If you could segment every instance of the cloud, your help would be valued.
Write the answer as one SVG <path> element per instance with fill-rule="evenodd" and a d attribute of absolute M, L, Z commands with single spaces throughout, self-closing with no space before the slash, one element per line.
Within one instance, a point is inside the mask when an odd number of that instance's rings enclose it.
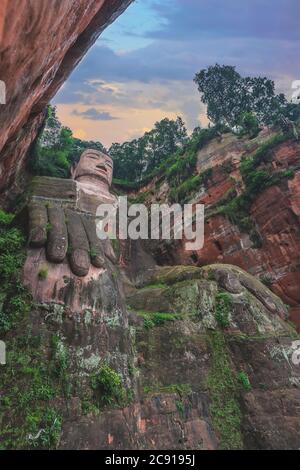
<path fill-rule="evenodd" d="M 270 39 L 299 40 L 299 23 L 300 7 L 299 0 L 254 0 L 245 0 L 241 1 L 233 0 L 165 0 L 161 1 L 153 0 L 152 7 L 158 14 L 166 19 L 166 24 L 163 28 L 159 28 L 145 34 L 156 39 L 160 38 L 186 41 L 205 36 L 216 37 L 246 37 Z"/>
<path fill-rule="evenodd" d="M 178 42 L 175 47 L 172 41 L 156 41 L 147 47 L 120 55 L 107 47 L 96 45 L 87 55 L 58 94 L 56 98 L 56 103 L 84 102 L 88 104 L 93 104 L 88 100 L 88 96 L 94 95 L 97 87 L 97 104 L 106 103 L 116 99 L 124 99 L 117 91 L 102 87 L 101 82 L 119 82 L 123 83 L 134 82 L 146 83 L 189 80 L 192 88 L 194 86 L 192 82 L 194 76 L 199 70 L 217 62 L 222 64 L 235 65 L 242 74 L 256 75 L 260 74 L 269 76 L 275 80 L 284 75 L 292 76 L 297 79 L 299 74 L 298 57 L 300 42 L 292 42 L 284 40 L 272 40 L 252 38 L 221 38 L 202 37 L 186 42 Z"/>
<path fill-rule="evenodd" d="M 300 41 L 300 31 L 298 27 L 300 0 L 273 0 L 271 6 L 268 0 L 165 0 L 145 0 L 147 9 L 132 5 L 129 18 L 126 11 L 112 26 L 108 36 L 113 39 L 114 47 L 108 42 L 101 42 L 101 37 L 78 66 L 55 98 L 54 103 L 74 114 L 66 118 L 76 127 L 84 130 L 90 138 L 97 130 L 91 131 L 91 122 L 107 123 L 111 130 L 105 127 L 105 139 L 124 140 L 150 126 L 163 115 L 182 115 L 190 130 L 201 121 L 205 125 L 205 110 L 193 80 L 195 73 L 215 63 L 234 65 L 242 75 L 267 76 L 275 80 L 278 90 L 291 95 L 291 82 L 300 78 L 298 60 Z M 147 17 L 150 7 L 155 13 L 148 24 Z M 122 35 L 127 38 L 131 35 L 131 41 L 122 40 Z M 152 26 L 140 28 L 141 23 Z M 120 50 L 130 43 L 128 50 Z M 141 38 L 149 38 L 145 43 Z M 132 37 L 136 44 L 132 47 Z M 154 18 L 161 19 L 155 23 Z"/>
<path fill-rule="evenodd" d="M 90 108 L 84 111 L 73 110 L 72 114 L 76 116 L 81 117 L 84 119 L 92 120 L 97 121 L 109 121 L 114 120 L 119 118 L 113 116 L 108 112 L 101 112 L 99 111 L 95 108 Z"/>
<path fill-rule="evenodd" d="M 112 114 L 117 113 L 118 119 L 110 121 L 103 121 L 87 120 L 82 117 L 73 115 L 74 104 L 63 104 L 58 107 L 57 111 L 60 121 L 73 130 L 75 136 L 83 136 L 87 140 L 100 141 L 108 149 L 112 142 L 121 142 L 133 139 L 142 135 L 145 131 L 150 130 L 155 122 L 167 117 L 170 119 L 176 119 L 177 113 L 158 108 L 149 108 L 121 106 L 117 107 L 116 105 L 105 108 Z M 86 110 L 85 106 L 79 104 L 76 109 L 80 112 Z"/>

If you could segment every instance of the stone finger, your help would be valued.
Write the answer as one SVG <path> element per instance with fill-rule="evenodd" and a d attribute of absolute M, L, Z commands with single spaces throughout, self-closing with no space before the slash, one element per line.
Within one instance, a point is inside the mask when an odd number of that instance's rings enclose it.
<path fill-rule="evenodd" d="M 101 241 L 98 237 L 96 231 L 96 223 L 95 219 L 89 216 L 82 216 L 82 220 L 87 236 L 89 244 L 91 261 L 94 266 L 98 268 L 101 268 L 105 266 L 105 260 L 101 243 Z"/>
<path fill-rule="evenodd" d="M 49 261 L 56 263 L 62 263 L 66 256 L 67 251 L 68 247 L 68 239 L 67 230 L 64 211 L 61 207 L 54 207 L 48 208 L 49 228 L 48 234 L 47 253 L 47 257 Z"/>
<path fill-rule="evenodd" d="M 28 208 L 29 216 L 29 246 L 36 248 L 42 247 L 46 244 L 47 238 L 47 230 L 48 218 L 47 209 L 44 205 L 36 203 L 31 203 Z"/>
<path fill-rule="evenodd" d="M 72 271 L 74 274 L 80 277 L 87 276 L 90 266 L 89 244 L 86 232 L 83 224 L 81 215 L 74 211 L 70 210 L 66 210 L 66 216 L 68 231 L 70 253 L 69 260 Z"/>

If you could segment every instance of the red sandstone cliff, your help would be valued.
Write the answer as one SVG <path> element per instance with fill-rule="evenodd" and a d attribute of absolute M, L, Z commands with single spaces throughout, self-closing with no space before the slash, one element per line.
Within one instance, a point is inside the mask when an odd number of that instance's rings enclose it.
<path fill-rule="evenodd" d="M 2 201 L 10 197 L 10 189 L 16 182 L 17 175 L 24 162 L 29 146 L 35 138 L 43 119 L 43 111 L 45 107 L 89 48 L 95 41 L 103 30 L 130 4 L 132 0 L 22 0 L 2 0 L 0 7 L 0 80 L 5 82 L 7 90 L 7 105 L 0 105 L 1 134 L 0 139 L 0 196 Z"/>
<path fill-rule="evenodd" d="M 141 251 L 137 242 L 131 247 L 127 269 L 120 273 L 114 257 L 103 248 L 103 267 L 84 277 L 71 274 L 65 259 L 62 265 L 51 262 L 45 267 L 44 253 L 29 251 L 24 273 L 35 301 L 26 300 L 27 315 L 6 336 L 9 346 L 8 366 L 1 375 L 0 447 L 5 449 L 44 448 L 79 449 L 299 449 L 299 369 L 291 360 L 295 333 L 285 321 L 287 310 L 281 300 L 250 275 L 233 266 L 218 264 L 201 268 L 188 266 L 157 267 L 150 253 Z M 18 15 L 13 0 L 2 0 L 0 7 L 0 79 L 7 83 L 8 104 L 1 108 L 0 165 L 0 186 L 3 200 L 7 197 L 42 121 L 44 107 L 104 27 L 129 4 L 131 0 L 18 0 Z M 298 249 L 300 237 L 299 216 L 299 144 L 289 140 L 272 150 L 267 169 L 293 167 L 295 174 L 260 193 L 252 204 L 250 214 L 262 244 L 258 249 L 248 234 L 224 216 L 212 212 L 232 187 L 239 191 L 243 190 L 239 166 L 241 157 L 259 146 L 269 136 L 264 133 L 251 142 L 227 136 L 206 146 L 198 155 L 198 173 L 212 167 L 212 175 L 193 197 L 194 202 L 204 202 L 211 213 L 206 225 L 206 239 L 203 251 L 186 254 L 180 244 L 161 247 L 159 264 L 176 263 L 204 265 L 221 261 L 243 267 L 255 275 L 270 271 L 274 290 L 297 309 L 300 301 L 297 285 L 300 274 Z M 117 378 L 117 390 L 103 390 L 100 378 L 108 364 L 110 377 Z M 160 187 L 148 186 L 157 200 L 166 200 L 169 195 L 168 185 L 164 180 Z M 62 225 L 72 223 L 72 216 L 61 219 Z M 55 224 L 41 227 L 50 235 Z M 53 208 L 49 202 L 43 209 L 53 215 Z M 58 182 L 53 180 L 48 186 L 53 193 Z"/>
<path fill-rule="evenodd" d="M 255 140 L 239 139 L 231 134 L 226 134 L 221 141 L 215 139 L 204 147 L 198 154 L 197 174 L 211 168 L 212 172 L 206 183 L 200 186 L 196 193 L 190 195 L 189 201 L 205 204 L 206 215 L 204 248 L 196 252 L 185 251 L 181 242 L 167 246 L 163 243 L 158 251 L 157 258 L 161 264 L 194 264 L 200 266 L 218 262 L 236 265 L 258 277 L 266 278 L 274 291 L 291 307 L 291 318 L 300 327 L 300 291 L 299 287 L 300 275 L 300 174 L 299 170 L 300 160 L 300 143 L 291 139 L 280 143 L 269 151 L 261 169 L 266 169 L 270 174 L 290 169 L 294 171 L 293 177 L 283 179 L 277 184 L 265 189 L 254 197 L 249 213 L 254 229 L 260 240 L 259 247 L 254 243 L 247 230 L 242 230 L 225 215 L 217 214 L 217 210 L 224 202 L 229 191 L 235 189 L 239 195 L 243 193 L 243 183 L 239 168 L 242 157 L 253 154 L 262 144 L 270 139 L 274 133 L 265 129 Z M 170 193 L 167 182 L 163 179 L 159 187 L 153 182 L 140 191 L 148 191 L 146 201 L 166 201 Z"/>

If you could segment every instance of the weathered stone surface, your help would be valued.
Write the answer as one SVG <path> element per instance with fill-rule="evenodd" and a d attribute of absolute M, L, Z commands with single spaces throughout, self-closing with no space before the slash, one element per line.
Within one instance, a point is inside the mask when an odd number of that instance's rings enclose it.
<path fill-rule="evenodd" d="M 128 291 L 126 303 L 130 306 L 129 325 L 123 290 L 126 279 L 106 256 L 103 270 L 91 266 L 85 279 L 70 273 L 68 264 L 49 265 L 49 280 L 42 281 L 34 274 L 43 259 L 43 250 L 29 250 L 24 277 L 28 280 L 36 302 L 40 304 L 39 311 L 32 314 L 33 329 L 48 335 L 55 333 L 60 338 L 69 358 L 68 373 L 71 395 L 51 401 L 64 418 L 58 449 L 210 449 L 229 448 L 260 449 L 298 449 L 300 433 L 299 396 L 295 388 L 300 381 L 299 369 L 292 361 L 294 332 L 284 319 L 286 311 L 284 304 L 260 282 L 237 267 L 217 264 L 201 268 L 190 266 L 153 267 L 152 262 L 144 267 L 150 272 L 142 279 L 135 267 L 131 273 L 132 286 Z M 132 401 L 113 409 L 107 405 L 99 412 L 91 384 L 91 378 L 103 364 L 108 364 L 122 376 L 123 384 L 131 393 Z M 232 427 L 221 429 L 216 420 L 217 401 L 214 397 L 220 386 L 227 397 L 219 414 L 233 405 L 226 401 L 232 398 L 240 416 Z M 228 295 L 227 327 L 222 329 L 216 314 L 221 295 Z M 229 395 L 222 370 L 218 364 L 225 358 L 234 388 Z M 249 381 L 249 388 L 244 389 L 239 380 L 241 372 Z M 155 326 L 154 320 L 160 316 L 164 319 Z M 226 410 L 224 420 L 230 419 Z"/>
<path fill-rule="evenodd" d="M 48 217 L 47 210 L 46 206 L 41 204 L 31 203 L 28 208 L 29 226 L 29 235 L 28 239 L 31 247 L 39 248 L 45 246 L 47 239 L 47 231 Z"/>
<path fill-rule="evenodd" d="M 90 264 L 90 258 L 89 251 L 90 249 L 86 232 L 83 225 L 81 215 L 74 211 L 66 210 L 66 221 L 68 229 L 69 241 L 71 248 L 71 252 L 69 257 L 70 263 L 72 270 L 76 275 L 81 277 L 86 276 L 89 270 Z"/>
<path fill-rule="evenodd" d="M 0 17 L 0 53 L 1 57 L 0 74 L 2 80 L 6 83 L 7 93 L 7 104 L 1 107 L 0 166 L 0 186 L 1 198 L 5 203 L 9 202 L 9 189 L 16 181 L 16 176 L 24 166 L 30 144 L 35 138 L 43 119 L 43 110 L 77 64 L 102 31 L 130 4 L 132 0 L 75 0 L 71 2 L 66 0 L 45 0 L 33 1 L 21 0 L 17 2 L 11 1 L 1 2 Z M 18 191 L 17 184 L 14 184 L 14 193 Z"/>
<path fill-rule="evenodd" d="M 136 289 L 136 299 L 148 297 L 149 317 L 156 312 L 150 310 L 154 291 L 166 299 L 179 316 L 161 326 L 145 329 L 134 321 L 136 332 L 134 365 L 138 369 L 137 384 L 134 403 L 122 409 L 104 409 L 99 416 L 91 414 L 73 419 L 65 418 L 60 444 L 61 449 L 219 449 L 222 436 L 215 428 L 214 419 L 211 414 L 212 397 L 207 385 L 214 361 L 209 339 L 211 329 L 219 330 L 215 318 L 216 297 L 221 286 L 217 280 L 207 280 L 208 270 L 213 267 L 198 270 L 198 278 L 183 280 L 185 268 L 175 267 L 176 275 L 182 275 L 180 282 L 171 272 L 171 267 L 157 271 L 157 279 L 166 279 L 168 269 L 170 274 L 169 282 L 166 286 Z M 238 292 L 232 293 L 230 284 L 229 291 L 233 301 L 230 316 L 230 327 L 224 331 L 226 347 L 221 353 L 229 356 L 233 374 L 237 376 L 241 371 L 248 376 L 251 386 L 249 390 L 238 389 L 238 398 L 242 415 L 239 431 L 242 437 L 242 447 L 246 449 L 297 449 L 299 437 L 299 395 L 293 385 L 300 377 L 296 366 L 291 363 L 291 346 L 292 330 L 276 313 L 272 313 L 253 293 L 241 285 Z M 218 266 L 218 270 L 226 271 L 226 266 Z M 227 273 L 232 274 L 232 267 L 227 267 Z"/>
<path fill-rule="evenodd" d="M 63 262 L 66 256 L 67 251 L 68 247 L 68 235 L 66 223 L 64 210 L 60 207 L 48 207 L 49 229 L 47 247 L 47 257 L 49 261 L 55 263 L 59 263 Z"/>
<path fill-rule="evenodd" d="M 35 235 L 36 240 L 30 243 L 32 247 L 39 247 L 45 244 L 49 231 L 49 238 L 47 246 L 47 256 L 49 261 L 55 263 L 62 263 L 65 259 L 68 250 L 68 258 L 72 272 L 79 277 L 85 277 L 89 272 L 91 262 L 97 269 L 105 268 L 105 256 L 114 264 L 117 260 L 109 239 L 101 241 L 97 236 L 96 225 L 99 222 L 97 218 L 97 208 L 102 203 L 116 203 L 116 198 L 110 192 L 110 186 L 112 179 L 113 162 L 109 156 L 95 150 L 87 150 L 82 154 L 77 166 L 71 170 L 74 179 L 65 179 L 46 177 L 34 177 L 30 185 L 29 234 L 31 238 Z M 45 207 L 49 207 L 48 212 L 49 218 Z"/>
<path fill-rule="evenodd" d="M 82 222 L 84 226 L 88 240 L 90 249 L 90 253 L 92 264 L 96 267 L 100 268 L 104 267 L 105 263 L 103 251 L 103 247 L 97 235 L 96 230 L 96 226 L 95 219 L 91 217 L 87 216 L 82 216 Z"/>
<path fill-rule="evenodd" d="M 238 266 L 258 277 L 265 277 L 274 291 L 291 306 L 293 319 L 300 329 L 300 320 L 297 316 L 300 301 L 299 294 L 300 251 L 299 186 L 300 142 L 289 140 L 277 145 L 269 152 L 266 159 L 267 163 L 262 163 L 262 168 L 271 174 L 293 168 L 294 176 L 283 180 L 259 193 L 252 203 L 249 215 L 261 243 L 260 247 L 256 246 L 248 232 L 242 230 L 225 216 L 215 212 L 223 205 L 230 189 L 242 195 L 243 185 L 239 167 L 242 157 L 250 155 L 274 134 L 266 129 L 256 138 L 250 141 L 228 134 L 224 136 L 221 142 L 214 140 L 199 152 L 197 170 L 200 173 L 208 168 L 212 168 L 212 174 L 207 183 L 191 196 L 191 202 L 205 204 L 206 217 L 204 247 L 198 251 L 190 252 L 184 249 L 185 240 L 169 244 L 163 243 L 154 252 L 158 264 L 182 264 L 202 266 L 213 263 L 226 263 Z M 149 194 L 145 203 L 155 202 L 156 193 L 160 191 L 155 188 L 155 180 L 146 187 Z M 161 202 L 165 202 L 168 197 L 169 191 L 164 190 Z"/>
<path fill-rule="evenodd" d="M 30 186 L 30 190 L 34 199 L 52 199 L 61 201 L 63 204 L 65 201 L 74 205 L 76 204 L 77 196 L 77 189 L 75 180 L 50 177 L 45 177 L 37 176 L 32 179 Z"/>
<path fill-rule="evenodd" d="M 189 449 L 205 449 L 212 450 L 216 448 L 217 441 L 212 428 L 208 420 L 208 409 L 207 396 L 196 395 L 186 400 L 184 415 L 177 409 L 176 404 L 179 397 L 175 394 L 160 394 L 149 398 L 145 397 L 142 403 L 136 404 L 121 411 L 115 410 L 104 413 L 99 417 L 80 419 L 77 426 L 70 422 L 66 424 L 65 431 L 61 444 L 62 449 L 78 448 L 123 450 L 128 449 L 160 449 L 164 450 Z M 86 436 L 85 445 L 81 436 Z"/>
<path fill-rule="evenodd" d="M 141 389 L 160 400 L 165 398 L 164 390 L 170 388 L 170 384 L 189 384 L 194 393 L 183 400 L 184 406 L 181 427 L 186 430 L 185 419 L 191 416 L 204 421 L 206 426 L 214 428 L 210 420 L 211 390 L 208 394 L 207 413 L 204 418 L 194 409 L 192 395 L 203 402 L 207 392 L 206 385 L 212 365 L 212 358 L 208 340 L 211 330 L 218 330 L 216 318 L 216 308 L 217 296 L 220 291 L 229 293 L 232 302 L 229 315 L 230 324 L 224 332 L 228 350 L 224 349 L 222 354 L 229 354 L 233 369 L 237 375 L 242 371 L 248 376 L 252 387 L 247 391 L 240 391 L 240 399 L 242 413 L 241 432 L 243 439 L 243 447 L 247 449 L 273 449 L 296 448 L 299 437 L 299 394 L 296 389 L 299 379 L 299 369 L 291 361 L 293 332 L 280 317 L 286 310 L 282 301 L 250 275 L 235 267 L 222 265 L 212 265 L 198 270 L 197 276 L 189 280 L 184 280 L 185 267 L 160 268 L 152 278 L 152 281 L 165 279 L 165 287 L 153 284 L 151 288 L 143 287 L 129 294 L 128 303 L 139 311 L 141 300 L 148 306 L 149 318 L 161 310 L 154 310 L 160 304 L 167 300 L 169 312 L 176 312 L 180 317 L 161 326 L 138 334 L 137 349 L 139 360 Z M 221 436 L 217 433 L 214 439 L 202 447 L 207 448 L 217 448 L 220 444 L 213 441 Z M 262 292 L 272 300 L 264 305 Z M 274 400 L 271 405 L 269 401 L 270 393 Z M 184 437 L 189 441 L 189 432 Z M 157 295 L 161 300 L 157 303 Z M 163 440 L 163 446 L 167 441 Z M 149 425 L 151 430 L 151 419 Z"/>
<path fill-rule="evenodd" d="M 113 166 L 113 161 L 109 156 L 99 151 L 87 149 L 82 155 L 79 162 L 74 171 L 72 176 L 76 182 L 77 190 L 77 203 L 76 205 L 79 210 L 95 215 L 100 204 L 116 204 L 116 197 L 110 193 L 110 187 L 112 182 Z"/>

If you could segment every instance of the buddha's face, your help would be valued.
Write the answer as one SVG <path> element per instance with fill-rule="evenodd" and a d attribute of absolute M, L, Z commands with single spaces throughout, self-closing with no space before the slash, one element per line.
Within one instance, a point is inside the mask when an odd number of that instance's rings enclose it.
<path fill-rule="evenodd" d="M 111 158 L 103 153 L 97 150 L 86 150 L 81 156 L 80 160 L 74 172 L 73 176 L 75 180 L 80 180 L 84 177 L 90 177 L 98 179 L 105 182 L 110 186 L 112 182 L 113 168 L 113 162 Z"/>

